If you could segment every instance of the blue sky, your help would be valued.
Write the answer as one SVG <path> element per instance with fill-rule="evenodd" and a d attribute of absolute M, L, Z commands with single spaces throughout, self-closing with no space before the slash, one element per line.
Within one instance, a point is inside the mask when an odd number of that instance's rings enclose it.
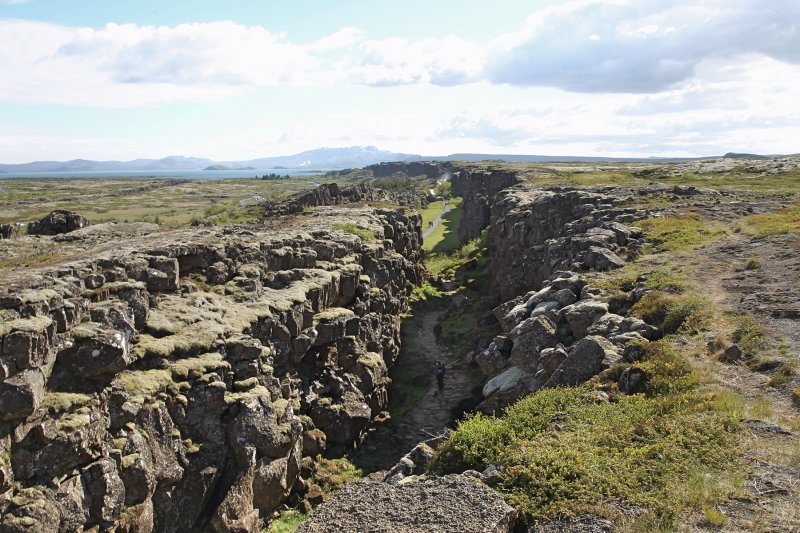
<path fill-rule="evenodd" d="M 800 153 L 800 3 L 795 0 L 581 0 L 570 2 L 537 1 L 311 1 L 116 1 L 0 0 L 0 163 L 50 159 L 125 159 L 182 155 L 234 160 L 293 153 L 322 146 L 374 145 L 389 150 L 431 155 L 461 152 L 650 156 L 714 155 L 730 151 Z"/>

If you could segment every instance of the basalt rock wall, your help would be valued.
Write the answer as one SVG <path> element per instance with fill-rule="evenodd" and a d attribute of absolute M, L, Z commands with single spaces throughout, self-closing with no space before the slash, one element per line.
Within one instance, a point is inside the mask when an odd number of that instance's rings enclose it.
<path fill-rule="evenodd" d="M 453 173 L 451 180 L 453 194 L 463 197 L 461 222 L 458 229 L 459 241 L 463 244 L 479 236 L 482 230 L 490 224 L 491 206 L 494 202 L 497 193 L 522 181 L 516 172 L 508 171 L 476 171 L 463 170 Z"/>
<path fill-rule="evenodd" d="M 269 217 L 283 216 L 302 213 L 306 209 L 319 206 L 327 206 L 372 201 L 378 201 L 393 202 L 394 200 L 391 193 L 374 187 L 370 184 L 358 184 L 343 188 L 335 183 L 326 183 L 308 191 L 301 192 L 286 200 L 264 204 L 264 216 Z"/>
<path fill-rule="evenodd" d="M 446 171 L 448 165 L 431 162 L 385 162 L 369 166 L 365 168 L 371 170 L 375 178 L 389 177 L 399 173 L 412 177 L 423 175 L 432 179 L 437 178 Z"/>
<path fill-rule="evenodd" d="M 489 248 L 492 259 L 491 283 L 493 291 L 502 298 L 508 299 L 538 287 L 555 272 L 562 270 L 608 270 L 622 266 L 626 257 L 641 245 L 641 232 L 637 229 L 624 225 L 647 215 L 637 209 L 620 207 L 629 195 L 627 191 L 619 189 L 599 191 L 558 188 L 539 188 L 521 185 L 504 190 L 498 194 L 491 208 Z"/>
<path fill-rule="evenodd" d="M 100 531 L 259 531 L 265 518 L 302 483 L 299 471 L 302 456 L 350 448 L 387 404 L 388 371 L 399 352 L 399 315 L 413 286 L 420 281 L 420 218 L 391 211 L 324 209 L 286 224 L 292 231 L 259 226 L 219 229 L 188 229 L 121 242 L 114 250 L 46 270 L 9 273 L 0 295 L 0 531 L 71 531 L 95 528 Z M 343 217 L 375 236 L 371 239 L 328 229 Z"/>

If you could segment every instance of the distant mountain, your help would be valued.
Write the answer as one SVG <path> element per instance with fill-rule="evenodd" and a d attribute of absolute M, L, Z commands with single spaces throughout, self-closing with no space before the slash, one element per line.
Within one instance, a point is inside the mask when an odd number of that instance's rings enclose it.
<path fill-rule="evenodd" d="M 227 162 L 222 164 L 233 166 L 250 166 L 263 169 L 274 168 L 294 169 L 298 168 L 325 169 L 358 168 L 377 163 L 389 161 L 407 161 L 423 159 L 418 155 L 392 152 L 381 150 L 373 146 L 364 147 L 330 148 L 322 148 L 303 152 L 294 155 L 262 158 L 247 161 Z"/>
<path fill-rule="evenodd" d="M 145 171 L 178 170 L 199 170 L 215 163 L 208 159 L 177 156 L 170 156 L 158 160 L 148 159 L 138 159 L 124 162 L 116 161 L 97 161 L 78 159 L 64 162 L 54 161 L 42 161 L 20 164 L 0 164 L 0 172 L 10 173 L 33 172 L 80 172 L 103 171 Z"/>
<path fill-rule="evenodd" d="M 373 146 L 365 147 L 331 148 L 322 148 L 288 156 L 268 157 L 244 161 L 217 162 L 209 159 L 177 156 L 171 156 L 156 160 L 150 159 L 138 159 L 130 161 L 97 161 L 78 159 L 64 162 L 54 161 L 42 161 L 20 164 L 0 164 L 0 172 L 7 173 L 40 172 L 138 171 L 219 170 L 241 169 L 248 170 L 280 168 L 291 169 L 301 168 L 318 169 L 330 169 L 357 168 L 386 161 L 400 161 L 419 160 L 422 156 L 380 150 Z"/>
<path fill-rule="evenodd" d="M 0 164 L 0 173 L 12 173 L 114 171 L 140 172 L 155 171 L 231 170 L 294 169 L 332 169 L 359 168 L 384 162 L 441 161 L 488 161 L 525 162 L 621 162 L 662 163 L 714 159 L 722 157 L 758 159 L 772 156 L 738 153 L 729 153 L 724 156 L 689 158 L 662 158 L 658 157 L 640 158 L 529 155 L 521 154 L 493 154 L 459 153 L 442 156 L 424 156 L 380 150 L 373 146 L 338 148 L 321 148 L 286 156 L 267 157 L 243 161 L 215 161 L 204 158 L 173 156 L 157 159 L 138 159 L 130 161 L 97 161 L 78 159 L 64 162 L 54 161 L 42 161 L 20 164 Z"/>

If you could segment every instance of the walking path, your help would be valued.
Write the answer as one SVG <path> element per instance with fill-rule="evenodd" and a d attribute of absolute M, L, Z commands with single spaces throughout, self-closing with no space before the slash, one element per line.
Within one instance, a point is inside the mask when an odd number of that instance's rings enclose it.
<path fill-rule="evenodd" d="M 442 217 L 446 214 L 451 210 L 450 204 L 445 203 L 443 207 L 443 212 L 433 219 L 432 224 L 427 227 L 424 231 L 422 235 L 423 239 L 428 238 L 438 227 L 442 220 Z"/>
<path fill-rule="evenodd" d="M 390 468 L 406 453 L 420 442 L 443 432 L 452 421 L 453 410 L 471 395 L 473 384 L 465 361 L 454 360 L 446 347 L 437 344 L 433 328 L 444 311 L 438 310 L 418 311 L 413 317 L 405 318 L 402 349 L 391 375 L 404 377 L 396 380 L 389 389 L 393 405 L 390 422 L 375 427 L 367 437 L 361 447 L 351 455 L 351 460 L 366 471 L 380 470 Z M 435 377 L 437 361 L 444 361 L 446 368 L 443 390 L 438 389 Z"/>

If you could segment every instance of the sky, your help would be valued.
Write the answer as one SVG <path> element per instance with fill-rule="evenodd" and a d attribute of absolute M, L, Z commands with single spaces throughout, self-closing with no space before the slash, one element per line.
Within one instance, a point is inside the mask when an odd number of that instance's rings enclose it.
<path fill-rule="evenodd" d="M 182 155 L 230 161 L 291 154 L 320 147 L 373 146 L 386 150 L 432 156 L 463 152 L 505 154 L 612 156 L 707 156 L 729 152 L 800 153 L 800 0 L 435 0 L 291 0 L 170 0 L 0 0 L 0 163 L 74 159 L 124 160 Z"/>

